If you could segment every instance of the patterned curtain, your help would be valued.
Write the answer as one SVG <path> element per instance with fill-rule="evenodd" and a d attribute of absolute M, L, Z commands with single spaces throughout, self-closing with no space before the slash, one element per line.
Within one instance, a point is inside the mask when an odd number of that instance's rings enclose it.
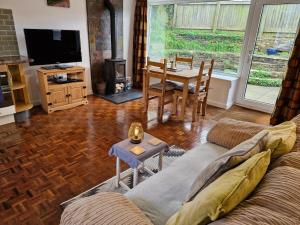
<path fill-rule="evenodd" d="M 282 87 L 278 98 L 275 107 L 275 109 L 272 115 L 270 122 L 272 125 L 276 125 L 280 123 L 291 119 L 295 116 L 300 113 L 300 29 L 297 36 L 292 54 L 288 64 L 288 68 L 286 76 L 282 84 Z"/>
<path fill-rule="evenodd" d="M 141 88 L 143 83 L 143 72 L 142 68 L 144 68 L 146 60 L 147 54 L 147 0 L 137 0 L 136 3 L 135 13 L 134 24 L 133 50 L 133 86 L 137 88 Z"/>

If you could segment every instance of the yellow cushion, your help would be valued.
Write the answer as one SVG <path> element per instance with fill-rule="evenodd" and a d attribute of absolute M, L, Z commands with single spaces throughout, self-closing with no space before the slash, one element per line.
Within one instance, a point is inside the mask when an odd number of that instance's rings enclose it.
<path fill-rule="evenodd" d="M 270 147 L 275 140 L 281 139 L 281 143 L 273 150 L 272 154 L 272 158 L 276 158 L 281 156 L 291 151 L 296 141 L 296 125 L 293 121 L 288 121 L 283 123 L 276 126 L 265 129 L 269 132 L 268 139 L 266 146 L 266 149 L 271 149 Z"/>
<path fill-rule="evenodd" d="M 270 160 L 271 151 L 269 150 L 255 155 L 237 167 L 225 173 L 207 187 L 202 191 L 198 193 L 194 200 L 183 205 L 180 210 L 176 213 L 168 220 L 167 225 L 191 225 L 206 224 L 211 221 L 214 221 L 225 214 L 229 212 L 234 208 L 252 192 L 263 177 L 268 167 Z"/>

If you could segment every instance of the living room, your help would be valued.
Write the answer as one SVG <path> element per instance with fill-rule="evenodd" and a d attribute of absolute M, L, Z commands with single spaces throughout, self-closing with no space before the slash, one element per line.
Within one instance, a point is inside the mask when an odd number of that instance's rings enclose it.
<path fill-rule="evenodd" d="M 299 224 L 300 190 L 299 117 L 299 90 L 300 4 L 299 0 L 115 0 L 26 0 L 0 0 L 0 220 L 2 224 L 204 224 Z"/>

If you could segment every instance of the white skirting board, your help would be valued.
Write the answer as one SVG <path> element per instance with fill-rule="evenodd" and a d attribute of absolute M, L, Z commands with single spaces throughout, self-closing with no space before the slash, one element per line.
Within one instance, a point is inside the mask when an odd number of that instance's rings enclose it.
<path fill-rule="evenodd" d="M 12 115 L 1 116 L 0 119 L 0 126 L 3 125 L 11 123 L 14 123 L 15 121 L 13 113 Z"/>

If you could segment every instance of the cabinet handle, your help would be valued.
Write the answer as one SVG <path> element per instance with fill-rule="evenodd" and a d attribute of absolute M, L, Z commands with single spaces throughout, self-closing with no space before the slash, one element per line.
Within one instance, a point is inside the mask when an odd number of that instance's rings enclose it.
<path fill-rule="evenodd" d="M 50 95 L 51 93 L 52 92 L 47 92 L 46 95 Z"/>
<path fill-rule="evenodd" d="M 84 96 L 84 98 L 87 98 L 87 96 Z"/>
<path fill-rule="evenodd" d="M 83 89 L 86 89 L 88 87 L 84 86 L 83 85 Z"/>
<path fill-rule="evenodd" d="M 51 106 L 52 104 L 53 103 L 48 103 L 48 106 Z"/>

